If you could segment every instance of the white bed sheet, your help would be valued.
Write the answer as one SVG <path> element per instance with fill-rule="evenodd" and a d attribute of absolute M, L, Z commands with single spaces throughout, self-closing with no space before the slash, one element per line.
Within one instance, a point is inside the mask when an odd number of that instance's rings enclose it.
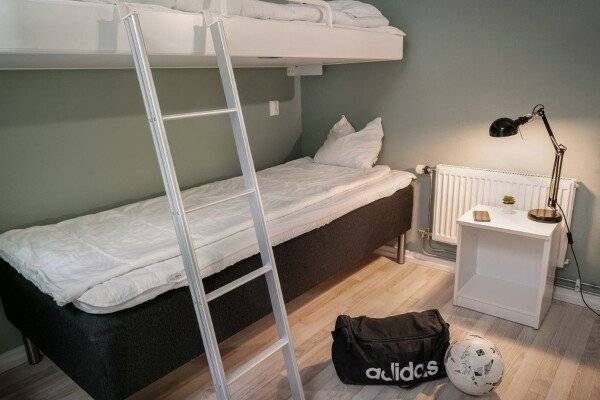
<path fill-rule="evenodd" d="M 179 257 L 179 251 L 165 197 L 160 197 L 95 214 L 83 216 L 52 225 L 10 231 L 0 235 L 0 255 L 22 274 L 61 305 L 77 300 L 94 287 L 137 270 Z M 360 170 L 316 164 L 306 157 L 259 172 L 258 177 L 268 221 L 274 221 L 340 195 L 390 176 L 390 167 L 378 166 L 369 170 Z M 220 247 L 225 239 L 251 228 L 252 223 L 247 199 L 239 199 L 204 208 L 187 216 L 202 276 L 209 276 L 248 256 L 247 249 L 256 244 L 253 235 L 246 235 L 246 242 L 235 240 L 236 245 Z M 183 197 L 187 209 L 206 204 L 244 189 L 242 180 L 238 177 L 205 185 L 185 191 Z M 124 289 L 123 281 L 116 281 L 115 286 L 124 290 L 128 294 L 112 296 L 121 301 L 131 299 L 152 289 L 154 279 L 145 277 Z M 167 276 L 171 284 L 182 278 L 183 268 Z M 83 299 L 89 303 L 89 296 Z"/>

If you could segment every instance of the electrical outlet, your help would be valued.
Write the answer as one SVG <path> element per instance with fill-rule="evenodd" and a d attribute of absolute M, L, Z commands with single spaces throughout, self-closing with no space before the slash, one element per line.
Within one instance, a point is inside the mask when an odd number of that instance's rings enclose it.
<path fill-rule="evenodd" d="M 278 116 L 279 114 L 279 101 L 275 100 L 271 101 L 269 101 L 269 116 Z"/>

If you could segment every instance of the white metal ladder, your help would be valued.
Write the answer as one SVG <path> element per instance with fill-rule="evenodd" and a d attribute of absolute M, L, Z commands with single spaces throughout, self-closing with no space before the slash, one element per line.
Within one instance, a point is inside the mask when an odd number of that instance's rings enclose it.
<path fill-rule="evenodd" d="M 227 109 L 203 111 L 163 116 L 159 103 L 138 16 L 134 11 L 129 10 L 123 18 L 125 25 L 150 126 L 163 181 L 171 212 L 203 342 L 218 400 L 228 400 L 230 396 L 229 384 L 278 351 L 282 349 L 292 394 L 294 400 L 305 400 L 293 346 L 284 302 L 266 222 L 240 102 L 222 20 L 216 20 L 210 27 L 227 105 Z M 218 115 L 229 114 L 246 189 L 218 202 L 208 204 L 204 207 L 248 195 L 262 262 L 262 267 L 210 293 L 205 293 L 190 235 L 186 214 L 199 208 L 185 211 L 167 137 L 164 121 Z M 224 369 L 209 309 L 209 302 L 263 275 L 266 279 L 279 339 L 252 359 L 238 367 L 227 379 Z"/>

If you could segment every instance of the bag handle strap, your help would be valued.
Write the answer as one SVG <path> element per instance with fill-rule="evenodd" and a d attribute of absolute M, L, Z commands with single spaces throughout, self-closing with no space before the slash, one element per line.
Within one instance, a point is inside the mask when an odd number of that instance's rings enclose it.
<path fill-rule="evenodd" d="M 339 340 L 342 339 L 346 345 L 348 351 L 351 347 L 351 341 L 353 340 L 351 327 L 350 322 L 350 317 L 344 315 L 340 315 L 336 320 L 335 328 L 331 333 L 332 337 L 334 341 L 338 338 L 338 336 L 342 335 L 342 338 L 337 339 Z"/>

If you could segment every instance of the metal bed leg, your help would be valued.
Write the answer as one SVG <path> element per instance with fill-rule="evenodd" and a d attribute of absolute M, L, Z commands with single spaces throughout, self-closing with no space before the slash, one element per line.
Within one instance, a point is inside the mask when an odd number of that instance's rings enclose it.
<path fill-rule="evenodd" d="M 397 249 L 396 262 L 399 264 L 405 264 L 405 242 L 406 240 L 405 233 L 404 233 L 399 236 L 398 235 L 397 244 Z"/>
<path fill-rule="evenodd" d="M 31 340 L 24 336 L 23 337 L 23 341 L 29 364 L 32 365 L 38 364 L 42 359 L 42 354 L 38 348 Z"/>

